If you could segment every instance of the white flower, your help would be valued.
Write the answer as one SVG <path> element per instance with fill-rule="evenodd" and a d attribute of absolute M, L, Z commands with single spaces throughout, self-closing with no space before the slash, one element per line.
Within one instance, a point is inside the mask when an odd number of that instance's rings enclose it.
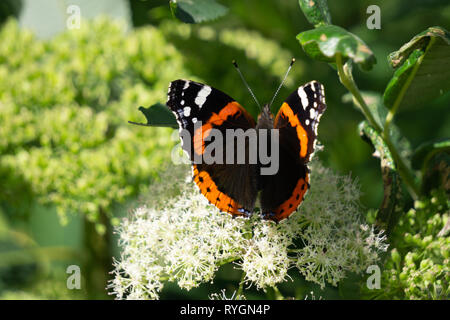
<path fill-rule="evenodd" d="M 209 297 L 210 300 L 245 300 L 245 296 L 241 295 L 242 294 L 237 294 L 237 291 L 233 291 L 233 292 L 229 298 L 226 295 L 225 289 L 222 289 L 220 293 L 212 293 Z"/>
<path fill-rule="evenodd" d="M 205 282 L 212 281 L 216 272 L 221 265 L 232 262 L 244 272 L 243 283 L 262 289 L 274 286 L 289 279 L 288 270 L 295 267 L 307 280 L 316 283 L 323 287 L 328 283 L 336 286 L 349 272 L 361 272 L 379 259 L 379 251 L 386 250 L 385 237 L 382 233 L 376 234 L 373 228 L 365 224 L 361 217 L 358 186 L 350 177 L 342 177 L 314 162 L 311 169 L 311 188 L 299 210 L 278 224 L 260 219 L 256 214 L 251 219 L 239 218 L 233 219 L 229 214 L 223 213 L 208 203 L 192 183 L 185 183 L 186 167 L 179 166 L 166 171 L 160 181 L 173 191 L 168 196 L 163 193 L 164 188 L 158 183 L 151 190 L 146 205 L 138 207 L 130 218 L 124 220 L 118 229 L 122 251 L 120 260 L 114 262 L 114 277 L 109 286 L 118 299 L 157 299 L 165 281 L 175 281 L 180 287 L 188 290 Z M 173 190 L 174 184 L 180 186 L 178 194 Z"/>

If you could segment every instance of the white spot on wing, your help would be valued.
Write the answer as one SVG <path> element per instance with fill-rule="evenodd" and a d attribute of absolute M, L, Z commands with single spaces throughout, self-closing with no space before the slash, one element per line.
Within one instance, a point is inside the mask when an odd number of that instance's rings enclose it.
<path fill-rule="evenodd" d="M 308 100 L 306 92 L 305 92 L 303 87 L 300 87 L 298 90 L 298 96 L 300 97 L 303 108 L 305 110 L 308 105 Z"/>
<path fill-rule="evenodd" d="M 190 81 L 185 81 L 185 83 L 183 87 L 183 90 L 185 90 L 189 87 L 190 83 Z"/>
<path fill-rule="evenodd" d="M 191 110 L 191 108 L 189 107 L 185 107 L 183 110 L 183 112 L 185 117 L 189 117 Z"/>
<path fill-rule="evenodd" d="M 211 87 L 204 85 L 206 86 L 203 86 L 197 95 L 197 96 L 195 99 L 195 103 L 201 108 L 205 102 L 206 100 L 206 99 L 211 92 L 212 91 Z"/>

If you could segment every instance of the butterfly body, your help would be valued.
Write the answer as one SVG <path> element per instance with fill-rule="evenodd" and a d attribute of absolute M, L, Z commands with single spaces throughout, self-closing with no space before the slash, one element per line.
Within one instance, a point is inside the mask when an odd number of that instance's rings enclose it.
<path fill-rule="evenodd" d="M 276 116 L 271 113 L 269 105 L 264 106 L 256 122 L 242 106 L 223 92 L 203 84 L 188 80 L 177 80 L 170 83 L 167 106 L 174 113 L 179 124 L 183 150 L 188 154 L 192 162 L 193 178 L 201 193 L 216 207 L 234 216 L 248 216 L 252 214 L 258 198 L 262 216 L 277 222 L 287 217 L 295 211 L 302 201 L 309 187 L 309 171 L 307 165 L 313 155 L 319 120 L 326 108 L 323 87 L 320 83 L 313 81 L 301 86 L 286 99 Z M 223 155 L 224 160 L 211 163 L 207 161 L 198 161 L 198 157 L 206 154 L 213 143 L 220 147 L 214 150 L 213 156 Z M 255 154 L 274 156 L 269 164 L 264 157 L 255 159 L 251 156 Z M 244 136 L 240 141 L 238 136 L 227 136 L 231 132 L 239 133 Z M 223 140 L 217 140 L 219 135 L 223 136 Z M 239 160 L 239 151 L 244 154 Z"/>

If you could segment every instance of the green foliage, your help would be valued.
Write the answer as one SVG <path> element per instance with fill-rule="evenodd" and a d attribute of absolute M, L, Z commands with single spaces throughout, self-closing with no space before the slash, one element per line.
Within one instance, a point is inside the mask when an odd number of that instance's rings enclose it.
<path fill-rule="evenodd" d="M 391 155 L 397 169 L 413 199 L 417 199 L 420 195 L 420 189 L 417 183 L 418 178 L 408 165 L 410 159 L 404 159 L 403 149 L 398 143 L 400 133 L 397 128 L 391 125 L 399 106 L 406 96 L 408 101 L 417 100 L 422 103 L 427 102 L 448 91 L 446 80 L 441 84 L 443 76 L 439 69 L 450 57 L 448 33 L 445 29 L 438 27 L 430 28 L 415 37 L 398 51 L 390 55 L 391 63 L 396 67 L 403 65 L 399 68 L 390 82 L 384 94 L 384 107 L 378 98 L 375 104 L 367 104 L 353 79 L 352 64 L 357 63 L 365 70 L 370 70 L 375 62 L 375 58 L 370 49 L 356 36 L 339 27 L 331 25 L 319 25 L 315 29 L 300 33 L 297 37 L 306 53 L 310 56 L 320 61 L 335 62 L 341 83 L 347 88 L 374 131 L 373 135 L 363 134 L 374 142 L 371 137 L 375 135 L 383 140 L 379 145 L 384 144 Z M 308 10 L 304 10 L 305 15 L 312 14 Z M 419 66 L 425 69 L 418 74 Z M 412 92 L 407 94 L 408 90 L 412 85 Z M 389 108 L 388 113 L 385 106 Z M 416 77 L 418 81 L 413 81 Z M 382 168 L 386 167 L 382 163 Z"/>
<path fill-rule="evenodd" d="M 427 163 L 435 154 L 446 152 L 448 160 L 448 142 L 429 143 L 418 149 L 414 158 L 414 168 L 423 168 L 421 177 L 409 167 L 411 153 L 407 143 L 399 142 L 406 139 L 392 122 L 400 105 L 426 105 L 450 89 L 446 67 L 450 58 L 449 36 L 445 28 L 433 27 L 419 34 L 389 57 L 391 65 L 397 69 L 386 89 L 382 101 L 379 93 L 362 94 L 358 88 L 353 77 L 352 64 L 356 63 L 366 70 L 370 70 L 375 59 L 370 49 L 360 40 L 342 28 L 330 25 L 316 25 L 316 29 L 300 33 L 297 37 L 306 53 L 312 58 L 330 63 L 335 62 L 340 81 L 348 90 L 367 120 L 360 124 L 360 133 L 363 138 L 371 143 L 375 149 L 374 155 L 380 158 L 384 190 L 383 201 L 376 215 L 376 224 L 391 234 L 392 249 L 384 270 L 382 288 L 379 292 L 368 294 L 372 297 L 411 299 L 449 299 L 449 261 L 448 214 L 449 210 L 448 191 L 448 161 L 441 161 L 440 172 L 442 176 L 440 183 L 427 184 Z M 401 177 L 416 205 L 404 215 L 400 177 Z M 304 10 L 305 15 L 311 14 L 308 10 Z M 429 194 L 435 195 L 430 200 Z"/>
<path fill-rule="evenodd" d="M 434 32 L 430 25 L 446 25 L 450 18 L 450 7 L 445 0 L 427 1 L 426 5 L 419 0 L 365 1 L 329 1 L 334 23 L 342 27 L 351 40 L 356 34 L 370 49 L 379 61 L 368 74 L 352 68 L 353 61 L 342 53 L 329 63 L 339 71 L 344 88 L 336 82 L 336 75 L 326 63 L 305 57 L 293 36 L 312 27 L 331 25 L 326 1 L 277 1 L 241 0 L 219 1 L 228 7 L 230 14 L 209 24 L 185 24 L 173 18 L 167 0 L 129 0 L 134 27 L 151 24 L 151 27 L 134 30 L 109 22 L 82 24 L 82 30 L 73 30 L 49 41 L 41 41 L 12 23 L 2 24 L 0 58 L 0 221 L 0 298 L 105 298 L 105 284 L 92 291 L 84 286 L 97 279 L 108 276 L 112 264 L 99 269 L 101 253 L 109 259 L 111 250 L 91 250 L 98 242 L 109 241 L 109 225 L 97 227 L 106 234 L 87 242 L 90 223 L 84 221 L 87 203 L 89 217 L 98 223 L 105 223 L 103 211 L 109 215 L 126 209 L 114 207 L 118 201 L 132 201 L 137 194 L 147 193 L 147 185 L 160 185 L 159 166 L 170 158 L 169 153 L 171 129 L 131 126 L 127 121 L 144 122 L 137 106 L 151 106 L 166 101 L 167 83 L 179 77 L 202 81 L 225 91 L 242 103 L 255 117 L 258 111 L 230 64 L 235 58 L 259 99 L 269 101 L 293 56 L 298 59 L 279 95 L 280 100 L 302 83 L 315 79 L 324 84 L 329 108 L 322 119 L 319 138 L 326 150 L 317 154 L 326 165 L 344 174 L 351 172 L 360 181 L 363 192 L 361 198 L 371 221 L 382 220 L 390 224 L 390 215 L 383 215 L 383 182 L 379 170 L 380 164 L 369 156 L 371 151 L 354 131 L 363 116 L 385 151 L 389 152 L 400 183 L 427 208 L 410 209 L 412 200 L 407 198 L 399 220 L 393 227 L 389 241 L 392 249 L 384 269 L 381 291 L 387 290 L 386 298 L 438 298 L 448 291 L 448 283 L 439 271 L 448 271 L 448 256 L 437 252 L 436 245 L 448 249 L 448 209 L 439 209 L 435 204 L 443 199 L 442 188 L 448 191 L 450 157 L 444 137 L 449 137 L 447 70 L 437 57 L 447 61 L 445 38 Z M 417 48 L 424 53 L 415 60 L 421 63 L 400 105 L 398 115 L 383 104 L 383 92 L 393 75 L 385 56 L 390 52 L 395 73 L 402 69 Z M 259 299 L 291 296 L 301 299 L 312 290 L 317 298 L 335 298 L 350 296 L 327 285 L 324 291 L 290 270 L 289 275 L 294 280 L 266 292 L 246 288 L 246 297 Z M 189 298 L 200 298 L 227 287 L 227 297 L 234 285 L 238 286 L 239 273 L 231 268 L 220 268 L 214 283 L 189 291 Z M 83 266 L 84 273 L 83 291 L 74 297 L 64 286 L 67 274 L 54 260 L 70 261 Z M 382 30 L 368 30 L 365 26 L 367 5 L 378 3 L 382 11 Z M 434 84 L 440 75 L 444 96 L 430 101 L 442 93 L 424 86 L 429 83 L 421 72 L 427 66 L 436 66 L 431 75 Z M 73 249 L 47 248 L 42 245 L 55 246 L 55 232 L 78 242 Z M 0 3 L 0 18 L 18 14 L 17 0 Z M 65 222 L 66 212 L 80 213 L 62 228 L 53 215 L 55 204 Z M 186 298 L 186 293 L 167 285 L 160 298 Z M 419 94 L 408 100 L 414 84 L 431 94 L 423 103 Z M 422 246 L 403 235 L 406 231 L 423 242 L 432 233 L 433 245 Z M 345 88 L 349 90 L 347 101 L 353 101 L 362 115 L 341 103 Z M 160 190 L 155 196 L 180 193 L 177 183 Z M 351 287 L 352 298 L 374 298 L 373 291 L 364 296 Z M 39 26 L 53 31 L 55 23 L 49 20 Z M 439 275 L 435 287 L 430 281 L 430 270 Z M 415 33 L 419 39 L 399 49 Z M 93 267 L 90 277 L 83 261 Z M 440 225 L 428 233 L 428 225 Z M 307 12 L 303 19 L 299 5 Z M 83 260 L 72 255 L 82 252 Z M 395 261 L 399 261 L 400 268 L 393 267 Z M 392 272 L 398 280 L 389 280 Z"/>
<path fill-rule="evenodd" d="M 450 202 L 445 194 L 434 191 L 432 199 L 416 202 L 414 208 L 410 209 L 400 220 L 392 236 L 393 247 L 386 261 L 382 276 L 381 289 L 368 295 L 373 298 L 392 299 L 450 299 L 450 293 L 450 236 L 448 238 Z"/>
<path fill-rule="evenodd" d="M 245 90 L 239 85 L 235 84 L 241 80 L 231 64 L 232 60 L 245 61 L 245 67 L 241 66 L 248 82 L 254 84 L 261 80 L 261 72 L 265 73 L 266 78 L 271 81 L 272 87 L 266 84 L 260 87 L 252 86 L 257 96 L 263 97 L 263 101 L 269 102 L 276 87 L 283 78 L 285 72 L 294 54 L 275 41 L 264 36 L 257 32 L 243 28 L 233 28 L 225 27 L 217 30 L 209 26 L 196 26 L 167 21 L 160 26 L 160 30 L 182 50 L 186 60 L 186 64 L 190 69 L 195 69 L 199 77 L 214 78 L 213 82 L 208 83 L 214 87 L 220 88 L 242 104 L 255 118 L 260 110 Z M 300 76 L 305 72 L 306 67 L 302 61 L 298 61 L 290 74 L 294 78 Z M 285 81 L 290 90 L 294 90 L 294 80 L 290 77 Z M 246 72 L 251 67 L 258 72 Z M 212 59 L 210 57 L 221 57 Z"/>
<path fill-rule="evenodd" d="M 172 11 L 173 15 L 183 22 L 188 23 L 198 23 L 210 20 L 213 20 L 226 14 L 228 9 L 214 0 L 170 0 L 170 7 Z"/>
<path fill-rule="evenodd" d="M 439 153 L 444 152 L 450 152 L 450 139 L 446 139 L 444 140 L 440 139 L 439 141 L 426 142 L 418 147 L 414 152 L 412 159 L 412 166 L 416 169 L 422 169 L 422 173 L 423 173 L 432 157 Z"/>
<path fill-rule="evenodd" d="M 39 41 L 26 31 L 20 31 L 14 20 L 7 23 L 1 31 L 0 66 L 0 154 L 1 190 L 7 190 L 9 195 L 1 205 L 12 206 L 27 198 L 36 198 L 41 204 L 56 205 L 63 220 L 69 212 L 85 213 L 91 221 L 98 221 L 100 207 L 109 215 L 111 206 L 144 191 L 159 165 L 169 157 L 170 137 L 169 129 L 140 130 L 126 122 L 137 118 L 135 106 L 143 102 L 151 104 L 163 99 L 169 82 L 175 78 L 188 74 L 182 67 L 182 56 L 167 43 L 162 34 L 154 28 L 145 28 L 127 35 L 122 25 L 101 19 L 91 23 L 84 22 L 81 30 L 64 33 L 50 41 Z"/>

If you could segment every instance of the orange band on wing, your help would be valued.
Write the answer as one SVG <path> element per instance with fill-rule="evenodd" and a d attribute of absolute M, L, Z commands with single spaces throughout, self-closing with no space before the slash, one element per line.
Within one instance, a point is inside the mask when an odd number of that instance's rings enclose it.
<path fill-rule="evenodd" d="M 237 210 L 242 207 L 235 201 L 230 197 L 220 191 L 215 183 L 210 176 L 207 171 L 198 171 L 197 165 L 193 165 L 194 173 L 194 180 L 201 192 L 208 200 L 212 204 L 216 206 L 219 210 L 227 212 L 233 215 L 244 215 Z"/>
<path fill-rule="evenodd" d="M 280 114 L 284 114 L 283 115 L 289 122 L 292 127 L 296 129 L 297 135 L 300 142 L 301 147 L 300 148 L 300 157 L 303 158 L 305 157 L 307 153 L 308 139 L 307 133 L 301 124 L 297 116 L 295 116 L 290 106 L 289 106 L 285 101 L 279 111 L 275 120 L 275 127 L 277 127 L 277 123 L 279 119 Z"/>
<path fill-rule="evenodd" d="M 235 101 L 229 103 L 218 113 L 212 113 L 212 114 L 205 124 L 204 124 L 194 132 L 194 136 L 193 140 L 194 148 L 195 152 L 200 155 L 204 153 L 205 145 L 205 139 L 208 137 L 213 126 L 219 126 L 231 116 L 239 116 L 243 110 L 241 105 Z M 248 118 L 245 112 L 244 115 Z"/>
<path fill-rule="evenodd" d="M 194 150 L 197 154 L 201 155 L 204 153 L 205 147 L 205 139 L 209 136 L 211 129 L 212 131 L 212 126 L 210 123 L 206 123 L 201 127 L 194 132 L 193 145 L 194 143 Z"/>
<path fill-rule="evenodd" d="M 305 178 L 299 179 L 295 188 L 290 198 L 283 202 L 279 207 L 274 210 L 275 215 L 272 219 L 276 221 L 282 220 L 290 216 L 298 207 L 303 200 L 305 194 L 308 189 L 309 177 L 308 172 Z"/>

